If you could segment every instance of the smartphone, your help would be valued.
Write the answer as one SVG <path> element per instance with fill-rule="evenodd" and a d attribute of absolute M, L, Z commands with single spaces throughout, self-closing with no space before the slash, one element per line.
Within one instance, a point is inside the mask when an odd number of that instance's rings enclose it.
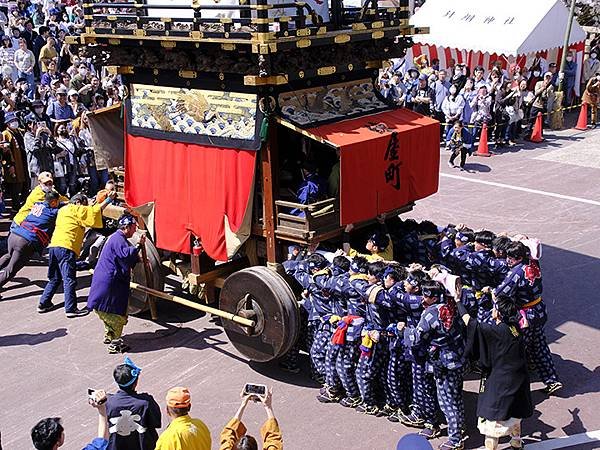
<path fill-rule="evenodd" d="M 263 400 L 265 397 L 266 399 L 267 389 L 266 385 L 256 384 L 246 383 L 243 391 L 244 395 L 247 395 Z"/>
<path fill-rule="evenodd" d="M 96 403 L 96 389 L 88 388 L 87 392 L 88 394 L 88 399 L 95 403 Z M 98 404 L 102 404 L 106 402 L 107 398 L 105 397 L 98 402 L 97 401 Z"/>

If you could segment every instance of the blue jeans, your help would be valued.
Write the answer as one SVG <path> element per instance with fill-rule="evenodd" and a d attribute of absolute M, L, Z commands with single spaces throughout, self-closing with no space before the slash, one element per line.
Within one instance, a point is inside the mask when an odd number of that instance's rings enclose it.
<path fill-rule="evenodd" d="M 76 262 L 77 258 L 74 252 L 68 249 L 60 247 L 49 247 L 49 263 L 48 276 L 49 280 L 40 299 L 40 307 L 50 306 L 54 295 L 62 282 L 64 293 L 64 303 L 66 312 L 74 312 L 77 308 L 76 285 Z"/>

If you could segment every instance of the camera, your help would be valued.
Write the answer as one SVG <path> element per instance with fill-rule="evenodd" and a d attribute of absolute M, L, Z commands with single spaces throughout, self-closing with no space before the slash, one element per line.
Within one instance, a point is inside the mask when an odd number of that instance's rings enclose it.
<path fill-rule="evenodd" d="M 256 401 L 262 401 L 266 398 L 267 390 L 266 385 L 258 384 L 246 383 L 243 390 L 243 394 L 249 396 Z"/>
<path fill-rule="evenodd" d="M 107 397 L 105 396 L 99 399 L 96 398 L 96 390 L 91 388 L 88 388 L 87 392 L 88 396 L 88 398 L 91 402 L 95 404 L 100 405 L 104 404 L 107 400 Z"/>

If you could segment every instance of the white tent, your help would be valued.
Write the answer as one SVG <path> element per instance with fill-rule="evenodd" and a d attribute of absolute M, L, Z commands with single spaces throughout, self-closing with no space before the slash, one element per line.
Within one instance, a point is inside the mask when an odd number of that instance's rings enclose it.
<path fill-rule="evenodd" d="M 568 19 L 569 12 L 561 0 L 504 0 L 500 2 L 477 0 L 428 0 L 411 18 L 411 25 L 430 27 L 430 34 L 418 35 L 414 36 L 414 42 L 428 45 L 485 52 L 508 56 L 517 56 L 562 46 Z M 583 29 L 574 20 L 569 43 L 583 42 L 586 35 Z"/>

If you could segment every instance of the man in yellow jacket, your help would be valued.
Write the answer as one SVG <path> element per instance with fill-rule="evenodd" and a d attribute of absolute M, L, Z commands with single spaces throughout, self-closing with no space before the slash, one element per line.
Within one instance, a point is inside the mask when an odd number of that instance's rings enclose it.
<path fill-rule="evenodd" d="M 169 416 L 172 420 L 166 430 L 162 433 L 157 442 L 155 450 L 210 450 L 212 445 L 210 433 L 207 427 L 201 420 L 190 417 L 189 412 L 191 408 L 191 395 L 188 389 L 184 387 L 173 387 L 168 392 L 166 398 L 166 409 Z"/>
<path fill-rule="evenodd" d="M 41 172 L 38 176 L 38 185 L 31 191 L 26 200 L 24 205 L 18 211 L 13 220 L 14 224 L 11 228 L 16 224 L 16 226 L 20 225 L 29 214 L 34 204 L 45 200 L 46 193 L 51 192 L 54 188 L 53 177 L 50 172 Z M 70 200 L 67 197 L 60 195 L 59 199 L 59 203 L 66 203 Z"/>
<path fill-rule="evenodd" d="M 115 196 L 107 197 L 103 202 L 88 206 L 88 198 L 81 194 L 77 194 L 71 198 L 70 202 L 59 211 L 56 222 L 56 226 L 49 245 L 49 269 L 48 274 L 49 280 L 40 299 L 38 313 L 44 313 L 53 309 L 52 299 L 61 283 L 63 283 L 65 312 L 68 319 L 88 315 L 89 309 L 77 309 L 76 284 L 76 261 L 81 251 L 86 227 L 99 228 L 103 227 L 102 218 L 102 211 L 112 200 Z"/>
<path fill-rule="evenodd" d="M 351 258 L 358 257 L 358 256 L 366 258 L 369 262 L 382 261 L 394 261 L 393 246 L 385 224 L 385 215 L 381 215 L 376 219 L 378 220 L 380 229 L 372 234 L 367 241 L 365 248 L 370 253 L 366 254 L 362 253 L 350 247 L 350 232 L 354 229 L 354 225 L 350 224 L 345 227 L 343 238 L 343 249 L 347 256 Z"/>

